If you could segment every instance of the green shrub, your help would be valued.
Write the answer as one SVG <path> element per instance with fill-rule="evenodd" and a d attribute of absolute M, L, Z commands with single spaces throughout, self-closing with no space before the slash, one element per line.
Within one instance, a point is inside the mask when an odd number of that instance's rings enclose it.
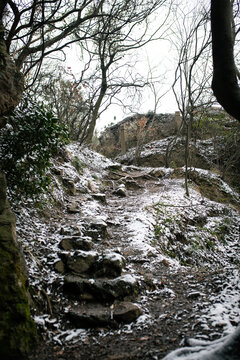
<path fill-rule="evenodd" d="M 26 99 L 23 104 L 7 119 L 7 125 L 0 133 L 0 168 L 6 173 L 8 185 L 11 194 L 16 198 L 20 198 L 27 195 L 33 198 L 37 198 L 43 192 L 47 190 L 50 180 L 48 174 L 48 170 L 50 166 L 50 160 L 57 152 L 60 146 L 66 144 L 68 137 L 66 129 L 58 123 L 58 119 L 42 105 L 29 103 Z"/>

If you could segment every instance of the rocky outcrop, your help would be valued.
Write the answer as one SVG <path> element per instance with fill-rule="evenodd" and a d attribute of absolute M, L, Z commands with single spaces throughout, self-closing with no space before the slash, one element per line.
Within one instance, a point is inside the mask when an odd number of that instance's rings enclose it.
<path fill-rule="evenodd" d="M 36 340 L 36 329 L 30 315 L 29 296 L 27 290 L 27 279 L 23 257 L 16 239 L 15 222 L 15 217 L 10 208 L 6 196 L 6 183 L 4 175 L 0 172 L 0 358 L 5 360 L 10 359 L 25 359 L 26 355 Z"/>
<path fill-rule="evenodd" d="M 108 128 L 104 131 L 99 139 L 98 151 L 111 158 L 123 153 L 129 149 L 140 144 L 145 144 L 155 140 L 162 139 L 177 134 L 180 127 L 181 121 L 179 113 L 177 112 L 174 114 L 156 114 L 152 113 L 144 114 L 139 114 L 128 117 L 115 125 Z"/>

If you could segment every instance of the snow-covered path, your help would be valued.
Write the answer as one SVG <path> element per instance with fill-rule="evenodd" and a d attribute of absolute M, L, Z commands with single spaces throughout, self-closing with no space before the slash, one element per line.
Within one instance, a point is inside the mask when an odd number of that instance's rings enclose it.
<path fill-rule="evenodd" d="M 175 176 L 173 169 L 159 169 L 160 177 L 156 176 L 156 170 L 124 167 L 117 171 L 108 170 L 111 164 L 107 163 L 101 167 L 101 162 L 98 158 L 97 165 L 91 162 L 91 167 L 85 169 L 81 178 L 70 164 L 64 167 L 70 177 L 78 177 L 76 195 L 61 195 L 64 202 L 64 208 L 50 210 L 47 217 L 40 216 L 37 210 L 30 207 L 20 209 L 18 219 L 18 234 L 24 249 L 30 274 L 30 290 L 37 304 L 34 317 L 43 334 L 48 350 L 53 352 L 53 359 L 59 359 L 161 359 L 171 350 L 183 345 L 185 338 L 192 337 L 202 340 L 214 340 L 232 332 L 239 323 L 239 296 L 240 292 L 239 279 L 239 213 L 230 205 L 213 201 L 202 196 L 197 186 L 191 185 L 189 198 L 185 197 L 184 182 L 182 176 Z M 126 260 L 125 274 L 131 274 L 139 281 L 140 291 L 133 300 L 141 307 L 143 314 L 136 322 L 113 329 L 85 330 L 73 326 L 64 319 L 65 310 L 71 305 L 69 299 L 62 293 L 63 275 L 55 272 L 54 265 L 59 259 L 60 230 L 64 227 L 74 227 L 82 231 L 91 221 L 105 224 L 107 235 L 95 241 L 93 250 L 98 252 L 113 251 L 122 255 Z M 116 192 L 119 186 L 126 186 L 126 196 L 119 196 Z M 77 211 L 67 211 L 73 203 L 77 203 Z M 100 200 L 99 193 L 104 191 L 106 202 Z M 48 300 L 51 301 L 53 315 L 49 314 Z M 90 185 L 90 191 L 82 192 Z"/>

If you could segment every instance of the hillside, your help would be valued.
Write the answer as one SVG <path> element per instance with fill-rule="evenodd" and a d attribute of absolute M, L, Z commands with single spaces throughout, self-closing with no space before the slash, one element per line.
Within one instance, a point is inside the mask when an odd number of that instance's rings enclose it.
<path fill-rule="evenodd" d="M 239 196 L 215 174 L 207 170 L 196 169 L 191 172 L 190 197 L 185 197 L 184 184 L 184 172 L 182 168 L 152 168 L 121 165 L 76 144 L 71 144 L 63 155 L 54 161 L 52 168 L 52 187 L 51 204 L 48 196 L 38 209 L 31 201 L 15 208 L 18 220 L 17 226 L 18 238 L 22 245 L 27 264 L 34 319 L 41 335 L 41 343 L 30 359 L 161 359 L 171 351 L 182 345 L 188 337 L 200 340 L 215 340 L 232 333 L 239 324 L 239 222 Z"/>

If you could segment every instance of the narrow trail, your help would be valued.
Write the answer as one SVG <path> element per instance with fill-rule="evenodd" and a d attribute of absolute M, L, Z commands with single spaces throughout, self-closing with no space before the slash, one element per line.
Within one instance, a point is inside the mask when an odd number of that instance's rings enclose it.
<path fill-rule="evenodd" d="M 68 203 L 79 203 L 79 210 L 70 214 L 65 211 L 64 218 L 60 225 L 56 216 L 55 228 L 82 224 L 83 219 L 89 223 L 91 218 L 106 224 L 102 238 L 95 239 L 92 251 L 103 253 L 107 250 L 121 254 L 127 263 L 122 273 L 134 276 L 139 284 L 139 293 L 126 298 L 141 307 L 142 314 L 135 322 L 112 329 L 100 326 L 94 329 L 83 332 L 79 330 L 79 339 L 76 335 L 73 342 L 62 336 L 61 344 L 51 341 L 45 344 L 31 359 L 74 359 L 100 359 L 109 360 L 132 359 L 161 359 L 170 351 L 184 344 L 187 338 L 193 338 L 213 340 L 234 329 L 239 324 L 239 269 L 236 260 L 239 255 L 239 243 L 233 241 L 228 247 L 218 250 L 223 262 L 216 267 L 211 257 L 207 266 L 185 266 L 176 258 L 163 251 L 164 247 L 156 236 L 156 214 L 153 204 L 162 203 L 160 215 L 162 239 L 171 239 L 171 233 L 177 232 L 178 216 L 186 217 L 186 211 L 193 224 L 197 223 L 206 206 L 211 207 L 211 221 L 215 220 L 217 212 L 222 212 L 224 208 L 212 203 L 207 204 L 193 188 L 191 199 L 185 199 L 182 179 L 166 177 L 157 179 L 142 169 L 126 167 L 124 172 L 110 172 L 105 181 L 105 198 L 80 194 L 68 197 Z M 56 305 L 54 312 L 63 311 L 68 306 L 77 302 L 63 295 L 60 306 Z M 187 234 L 192 231 L 193 225 L 187 224 Z M 62 288 L 54 285 L 58 295 Z M 66 322 L 64 329 L 73 327 Z M 120 189 L 125 190 L 126 194 L 116 192 Z M 209 251 L 210 257 L 214 252 Z M 170 218 L 169 211 L 173 212 Z"/>

